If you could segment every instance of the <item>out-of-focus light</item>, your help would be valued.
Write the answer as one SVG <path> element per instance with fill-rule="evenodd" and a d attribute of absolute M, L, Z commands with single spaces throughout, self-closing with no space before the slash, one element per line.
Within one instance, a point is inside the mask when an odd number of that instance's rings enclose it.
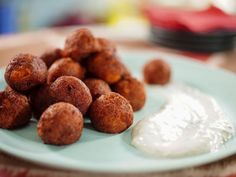
<path fill-rule="evenodd" d="M 225 12 L 231 14 L 236 14 L 236 0 L 212 0 L 213 5 L 214 5 L 219 8 L 223 10 Z"/>
<path fill-rule="evenodd" d="M 145 23 L 145 21 L 140 11 L 140 7 L 138 6 L 141 5 L 136 2 L 138 1 L 132 1 L 122 0 L 116 1 L 118 0 L 114 0 L 110 2 L 110 7 L 108 15 L 108 24 L 111 25 L 121 25 L 125 24 L 130 26 L 133 22 L 133 24 L 138 22 L 139 23 Z"/>
<path fill-rule="evenodd" d="M 8 2 L 0 2 L 0 34 L 7 33 L 12 33 L 17 31 L 17 25 L 16 12 L 15 8 L 14 3 Z"/>
<path fill-rule="evenodd" d="M 146 2 L 151 3 L 157 5 L 184 9 L 187 10 L 201 10 L 206 9 L 210 6 L 215 6 L 227 13 L 232 14 L 236 14 L 236 0 L 173 0 L 149 0 Z"/>
<path fill-rule="evenodd" d="M 170 7 L 183 9 L 188 10 L 202 10 L 208 8 L 211 4 L 211 0 L 173 0 L 175 1 L 171 0 L 151 0 L 148 2 L 156 5 L 165 6 L 166 6 Z"/>

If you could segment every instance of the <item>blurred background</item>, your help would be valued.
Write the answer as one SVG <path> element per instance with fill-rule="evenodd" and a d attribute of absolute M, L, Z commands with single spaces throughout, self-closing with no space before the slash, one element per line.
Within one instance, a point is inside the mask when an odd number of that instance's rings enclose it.
<path fill-rule="evenodd" d="M 130 23 L 136 22 L 145 23 L 146 18 L 143 12 L 144 7 L 147 6 L 152 5 L 164 7 L 170 7 L 178 9 L 193 10 L 203 10 L 208 8 L 213 5 L 228 14 L 236 14 L 236 0 L 164 0 L 95 0 L 52 0 L 48 1 L 44 0 L 0 0 L 0 34 L 8 33 L 25 32 L 23 31 L 35 30 L 46 27 L 91 24 L 98 24 L 115 25 L 129 22 Z"/>
<path fill-rule="evenodd" d="M 80 25 L 102 27 L 98 33 L 118 41 L 125 39 L 129 39 L 129 43 L 137 45 L 137 41 L 143 41 L 143 44 L 149 47 L 157 46 L 164 50 L 172 49 L 196 56 L 195 53 L 200 54 L 197 58 L 203 58 L 210 53 L 229 51 L 234 51 L 235 47 L 236 25 L 236 0 L 142 0 L 72 0 L 0 0 L 0 38 L 5 40 L 1 42 L 3 47 L 11 41 L 9 37 L 6 41 L 5 36 L 15 36 L 11 34 L 25 34 L 48 29 L 66 29 L 67 27 Z M 33 40 L 42 37 L 45 33 L 34 33 L 34 38 L 19 38 L 22 40 Z M 53 33 L 47 33 L 47 38 L 53 37 Z M 12 41 L 16 41 L 15 37 Z"/>

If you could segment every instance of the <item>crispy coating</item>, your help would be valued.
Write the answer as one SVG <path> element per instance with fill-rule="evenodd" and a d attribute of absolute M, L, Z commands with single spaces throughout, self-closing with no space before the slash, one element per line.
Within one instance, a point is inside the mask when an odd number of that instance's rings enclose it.
<path fill-rule="evenodd" d="M 111 90 L 109 86 L 105 81 L 98 79 L 92 78 L 88 78 L 90 79 L 85 79 L 84 82 L 89 89 L 91 94 L 93 98 L 93 100 L 94 100 L 102 95 L 106 94 L 110 92 L 111 92 Z"/>
<path fill-rule="evenodd" d="M 50 93 L 54 102 L 67 102 L 72 104 L 79 109 L 82 113 L 84 115 L 87 111 L 89 107 L 92 102 L 92 97 L 90 92 L 87 86 L 79 79 L 72 76 L 61 76 L 53 82 L 50 86 Z"/>
<path fill-rule="evenodd" d="M 96 130 L 107 133 L 119 133 L 129 128 L 133 122 L 133 111 L 131 106 L 127 100 L 122 96 L 117 93 L 111 92 L 109 93 L 101 96 L 93 102 L 90 108 L 89 115 L 93 126 Z"/>
<path fill-rule="evenodd" d="M 130 71 L 125 65 L 126 64 L 122 63 L 122 61 L 118 60 L 120 61 L 120 65 L 121 65 L 123 72 L 122 70 L 123 75 L 122 73 L 122 78 L 131 77 L 132 77 L 132 75 Z"/>
<path fill-rule="evenodd" d="M 18 93 L 10 88 L 11 87 L 7 87 L 6 91 L 0 92 L 0 128 L 9 129 L 13 129 L 21 127 L 29 123 L 31 116 L 31 110 L 27 97 Z"/>
<path fill-rule="evenodd" d="M 150 61 L 144 66 L 143 71 L 144 79 L 146 83 L 151 84 L 156 84 L 163 85 L 167 84 L 170 80 L 171 76 L 171 69 L 170 65 L 163 60 L 159 59 L 155 59 Z"/>
<path fill-rule="evenodd" d="M 82 133 L 83 125 L 83 117 L 81 113 L 77 108 L 72 105 L 68 103 L 61 102 L 52 105 L 48 108 L 45 111 L 42 115 L 40 119 L 37 127 L 37 131 L 39 136 L 43 141 L 45 144 L 62 145 L 72 144 L 73 143 L 80 139 Z"/>
<path fill-rule="evenodd" d="M 75 31 L 70 35 L 66 38 L 64 49 L 66 56 L 67 56 L 77 61 L 81 61 L 84 58 L 95 52 L 97 52 L 101 50 L 98 42 L 91 32 L 87 29 L 83 28 L 79 28 L 81 29 Z"/>
<path fill-rule="evenodd" d="M 39 88 L 35 88 L 35 89 L 31 91 L 30 96 L 30 101 L 33 112 L 34 117 L 37 119 L 39 119 L 42 113 L 53 103 L 52 98 L 50 94 L 49 85 L 45 85 L 47 84 L 40 86 Z"/>
<path fill-rule="evenodd" d="M 87 67 L 88 71 L 95 77 L 99 78 L 103 80 L 109 84 L 112 84 L 120 80 L 122 76 L 124 73 L 124 69 L 120 62 L 116 56 L 108 52 L 100 52 L 93 57 L 89 59 Z"/>
<path fill-rule="evenodd" d="M 57 79 L 58 77 L 63 76 L 72 76 L 76 77 L 80 79 L 83 79 L 85 74 L 85 70 L 80 64 L 69 58 L 63 58 L 53 63 L 49 69 L 48 72 L 47 82 L 48 84 L 51 83 Z"/>
<path fill-rule="evenodd" d="M 108 40 L 104 38 L 97 38 L 97 40 L 100 46 L 100 50 L 103 51 L 107 51 L 113 53 L 117 52 L 116 51 L 116 47 L 115 44 Z"/>
<path fill-rule="evenodd" d="M 130 103 L 133 109 L 133 111 L 137 111 L 141 109 L 144 106 L 146 98 L 146 94 L 144 86 L 141 82 L 134 78 L 130 77 L 127 77 L 117 82 L 113 87 L 113 91 L 114 91 L 120 94 L 126 98 Z"/>
<path fill-rule="evenodd" d="M 38 85 L 45 83 L 47 75 L 47 68 L 44 62 L 39 58 L 35 56 L 28 54 L 19 54 L 12 58 L 6 69 L 5 74 L 5 79 L 9 86 L 15 90 L 21 92 L 26 92 Z"/>
<path fill-rule="evenodd" d="M 8 85 L 6 86 L 4 91 L 11 91 L 13 89 Z"/>
<path fill-rule="evenodd" d="M 44 52 L 40 57 L 45 63 L 46 64 L 48 68 L 57 60 L 61 58 L 63 58 L 63 51 L 61 49 L 57 48 L 52 48 L 54 49 L 49 49 Z"/>

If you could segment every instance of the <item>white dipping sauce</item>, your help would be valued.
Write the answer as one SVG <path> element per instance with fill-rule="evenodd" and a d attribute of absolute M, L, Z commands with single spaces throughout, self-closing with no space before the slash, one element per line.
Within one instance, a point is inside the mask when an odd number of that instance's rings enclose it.
<path fill-rule="evenodd" d="M 224 113 L 214 98 L 195 89 L 186 86 L 182 87 L 173 87 L 168 88 L 168 101 L 162 110 L 158 113 L 152 116 L 143 119 L 136 124 L 132 131 L 132 144 L 138 149 L 154 156 L 175 157 L 187 156 L 216 151 L 228 140 L 234 135 L 234 129 L 233 125 Z"/>

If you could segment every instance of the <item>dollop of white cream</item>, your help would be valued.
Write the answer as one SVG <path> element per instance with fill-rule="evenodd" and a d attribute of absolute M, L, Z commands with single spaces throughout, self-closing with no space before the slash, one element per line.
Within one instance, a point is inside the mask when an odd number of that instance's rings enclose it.
<path fill-rule="evenodd" d="M 167 102 L 161 111 L 154 115 L 143 119 L 136 124 L 132 131 L 132 144 L 138 149 L 154 156 L 177 157 L 193 155 L 216 151 L 227 141 L 234 135 L 234 128 L 232 123 L 226 116 L 219 105 L 214 98 L 197 90 L 187 86 L 181 87 L 172 87 L 166 90 L 168 90 Z"/>

